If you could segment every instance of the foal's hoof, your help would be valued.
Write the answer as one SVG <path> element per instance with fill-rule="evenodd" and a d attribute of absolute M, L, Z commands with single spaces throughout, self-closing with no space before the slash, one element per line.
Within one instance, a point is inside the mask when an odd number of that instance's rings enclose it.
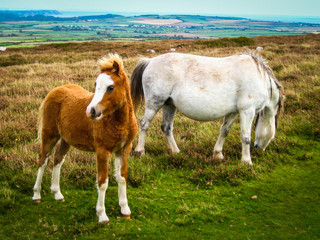
<path fill-rule="evenodd" d="M 33 202 L 38 204 L 41 203 L 41 199 L 34 199 Z"/>
<path fill-rule="evenodd" d="M 121 215 L 121 218 L 126 220 L 130 220 L 131 218 L 131 216 L 129 215 Z"/>
<path fill-rule="evenodd" d="M 65 199 L 63 198 L 61 199 L 57 199 L 57 201 L 64 202 L 65 202 Z"/>

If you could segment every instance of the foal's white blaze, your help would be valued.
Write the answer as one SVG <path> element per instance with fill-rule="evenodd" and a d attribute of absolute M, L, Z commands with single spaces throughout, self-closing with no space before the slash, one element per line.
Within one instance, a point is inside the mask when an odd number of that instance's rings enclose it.
<path fill-rule="evenodd" d="M 106 191 L 108 187 L 108 185 L 109 179 L 106 179 L 106 182 L 99 187 L 98 185 L 98 199 L 97 203 L 96 208 L 97 215 L 99 219 L 99 222 L 108 222 L 109 220 L 109 219 L 106 214 L 105 209 L 105 197 Z"/>
<path fill-rule="evenodd" d="M 95 92 L 94 96 L 92 100 L 88 106 L 86 110 L 86 113 L 89 118 L 91 115 L 91 110 L 92 108 L 96 108 L 98 104 L 103 98 L 103 97 L 106 92 L 108 87 L 113 85 L 114 83 L 114 82 L 108 74 L 103 73 L 101 74 L 100 74 L 96 80 L 96 85 Z M 102 118 L 102 113 L 101 116 L 97 118 L 97 120 L 101 118 Z"/>

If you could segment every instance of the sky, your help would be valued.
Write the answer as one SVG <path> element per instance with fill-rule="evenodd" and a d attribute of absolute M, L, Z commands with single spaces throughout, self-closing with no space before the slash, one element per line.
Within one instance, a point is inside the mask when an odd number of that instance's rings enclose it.
<path fill-rule="evenodd" d="M 4 10 L 49 10 L 72 11 L 92 11 L 117 13 L 124 12 L 153 13 L 163 14 L 167 13 L 172 14 L 188 14 L 231 15 L 280 15 L 303 16 L 320 16 L 320 0 L 191 0 L 112 0 L 114 1 L 106 0 L 0 0 L 0 9 Z"/>

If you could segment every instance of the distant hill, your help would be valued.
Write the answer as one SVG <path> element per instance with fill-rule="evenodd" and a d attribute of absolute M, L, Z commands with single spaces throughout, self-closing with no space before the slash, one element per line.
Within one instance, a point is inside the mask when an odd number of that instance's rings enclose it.
<path fill-rule="evenodd" d="M 81 20 L 102 19 L 114 18 L 118 17 L 122 17 L 124 16 L 112 14 L 100 15 L 91 16 L 71 17 L 67 18 L 57 17 L 56 16 L 61 14 L 59 11 L 55 10 L 28 10 L 24 11 L 4 10 L 0 10 L 0 21 L 54 21 L 66 21 Z"/>

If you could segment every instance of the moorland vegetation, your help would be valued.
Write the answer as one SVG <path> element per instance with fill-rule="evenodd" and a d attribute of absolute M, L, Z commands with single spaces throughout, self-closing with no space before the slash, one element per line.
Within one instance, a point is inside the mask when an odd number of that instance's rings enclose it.
<path fill-rule="evenodd" d="M 172 40 L 137 42 L 95 42 L 52 44 L 29 48 L 8 49 L 0 54 L 0 227 L 0 239 L 102 239 L 175 239 L 179 238 L 190 239 L 320 239 L 319 179 L 320 137 L 320 35 L 294 36 L 263 37 L 222 40 Z M 128 199 L 132 214 L 132 220 L 121 220 L 117 200 L 117 185 L 110 168 L 110 183 L 106 196 L 106 211 L 110 219 L 110 224 L 104 225 L 98 224 L 95 216 L 96 186 L 96 167 L 94 154 L 87 153 L 72 149 L 68 155 L 61 172 L 61 190 L 67 200 L 63 203 L 55 201 L 49 189 L 52 169 L 52 160 L 45 173 L 43 184 L 43 202 L 38 205 L 32 202 L 32 189 L 36 176 L 39 145 L 36 141 L 38 108 L 46 95 L 54 87 L 69 83 L 78 84 L 90 91 L 94 91 L 94 82 L 99 73 L 97 60 L 109 53 L 117 53 L 122 56 L 126 72 L 130 76 L 138 60 L 143 56 L 150 57 L 167 52 L 173 48 L 178 52 L 220 57 L 256 49 L 257 45 L 264 48 L 260 53 L 267 60 L 275 75 L 284 86 L 286 98 L 285 105 L 278 122 L 277 136 L 265 152 L 252 148 L 253 168 L 240 164 L 241 150 L 239 123 L 234 124 L 225 143 L 225 160 L 221 162 L 214 161 L 212 156 L 214 143 L 219 133 L 222 120 L 203 123 L 188 119 L 178 113 L 175 122 L 174 134 L 181 153 L 172 157 L 160 128 L 161 114 L 157 114 L 148 133 L 146 145 L 147 156 L 140 157 L 132 153 L 128 164 Z M 142 114 L 141 110 L 137 115 L 138 121 Z M 146 49 L 155 49 L 154 54 Z"/>

